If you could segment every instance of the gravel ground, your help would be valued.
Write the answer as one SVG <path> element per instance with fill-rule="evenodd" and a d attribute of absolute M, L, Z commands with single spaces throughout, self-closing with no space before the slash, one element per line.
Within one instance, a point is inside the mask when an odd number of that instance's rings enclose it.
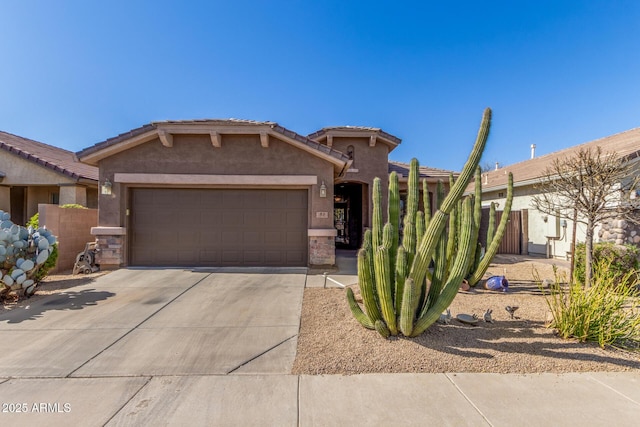
<path fill-rule="evenodd" d="M 435 324 L 417 338 L 398 338 L 385 340 L 377 332 L 365 329 L 354 319 L 348 307 L 343 289 L 305 288 L 297 354 L 292 373 L 303 374 L 412 373 L 473 372 L 516 373 L 610 371 L 640 370 L 640 352 L 630 352 L 613 349 L 602 349 L 595 344 L 561 339 L 545 326 L 548 310 L 545 300 L 532 278 L 532 268 L 536 269 L 541 279 L 554 279 L 553 266 L 546 260 L 526 260 L 521 257 L 498 256 L 489 269 L 490 274 L 505 274 L 510 283 L 510 291 L 506 293 L 488 291 L 481 289 L 458 293 L 450 308 L 454 318 L 449 325 Z M 481 320 L 486 309 L 492 309 L 494 323 L 480 322 L 475 326 L 466 325 L 454 319 L 459 314 L 477 314 Z M 519 307 L 513 320 L 505 309 L 506 305 Z M 566 263 L 560 262 L 559 270 L 565 270 Z"/>

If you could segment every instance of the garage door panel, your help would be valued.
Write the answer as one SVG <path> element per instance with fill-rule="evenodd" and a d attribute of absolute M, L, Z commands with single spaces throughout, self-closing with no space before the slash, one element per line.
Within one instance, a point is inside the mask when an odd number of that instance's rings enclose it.
<path fill-rule="evenodd" d="M 306 253 L 305 253 L 301 251 L 287 251 L 286 254 L 286 263 L 289 265 L 299 265 L 302 263 L 306 263 Z"/>
<path fill-rule="evenodd" d="M 221 238 L 220 242 L 222 249 L 227 248 L 233 248 L 238 246 L 238 242 L 242 241 L 242 231 L 223 231 L 221 234 Z"/>
<path fill-rule="evenodd" d="M 178 252 L 172 249 L 168 248 L 164 249 L 157 249 L 153 252 L 157 261 L 163 265 L 172 265 L 170 266 L 178 265 Z"/>
<path fill-rule="evenodd" d="M 266 231 L 264 234 L 265 241 L 265 245 L 269 248 L 277 247 L 281 247 L 286 244 L 286 235 L 278 231 Z"/>
<path fill-rule="evenodd" d="M 222 213 L 219 209 L 203 208 L 200 212 L 200 223 L 204 226 L 208 224 L 212 224 L 213 225 L 218 224 L 222 222 Z M 204 227 L 202 229 L 206 229 L 209 227 Z"/>
<path fill-rule="evenodd" d="M 219 247 L 221 244 L 222 232 L 218 230 L 210 230 L 204 229 L 200 235 L 200 245 L 202 248 L 211 249 Z"/>
<path fill-rule="evenodd" d="M 264 242 L 264 232 L 258 231 L 244 231 L 243 234 L 242 242 L 245 248 L 251 249 L 257 247 L 262 247 Z"/>
<path fill-rule="evenodd" d="M 177 240 L 176 242 L 181 248 L 186 247 L 197 247 L 201 236 L 196 230 L 185 229 L 177 233 Z"/>
<path fill-rule="evenodd" d="M 257 228 L 261 228 L 265 226 L 265 222 L 264 218 L 265 218 L 264 212 L 256 211 L 245 212 L 242 213 L 243 219 L 243 226 L 254 229 Z"/>
<path fill-rule="evenodd" d="M 216 250 L 199 250 L 199 257 L 200 265 L 204 264 L 204 265 L 208 264 L 213 265 L 220 265 L 221 261 L 221 252 Z"/>
<path fill-rule="evenodd" d="M 283 253 L 282 251 L 272 251 L 268 250 L 263 253 L 265 254 L 264 255 L 265 263 L 269 265 L 279 265 L 286 264 L 286 258 Z"/>
<path fill-rule="evenodd" d="M 207 209 L 214 210 L 218 208 L 223 205 L 223 199 L 222 194 L 210 192 L 204 194 L 201 194 L 200 205 L 203 209 Z"/>
<path fill-rule="evenodd" d="M 270 228 L 283 228 L 287 227 L 287 218 L 286 211 L 278 210 L 267 210 L 265 213 L 265 223 L 270 225 Z"/>
<path fill-rule="evenodd" d="M 305 236 L 303 233 L 299 232 L 286 232 L 286 245 L 289 247 L 299 247 L 301 242 L 305 240 L 306 240 Z"/>
<path fill-rule="evenodd" d="M 191 250 L 182 250 L 178 251 L 177 262 L 178 260 L 178 265 L 182 265 L 183 263 L 193 261 L 191 260 L 197 259 L 199 255 L 199 251 L 193 249 Z"/>
<path fill-rule="evenodd" d="M 221 253 L 221 265 L 242 265 L 242 251 L 238 250 L 223 250 Z"/>
<path fill-rule="evenodd" d="M 306 208 L 307 197 L 306 193 L 299 192 L 297 193 L 286 193 L 286 203 L 283 205 L 288 209 L 300 209 L 300 207 Z"/>
<path fill-rule="evenodd" d="M 226 211 L 222 213 L 222 225 L 226 227 L 240 227 L 244 225 L 244 220 L 241 209 L 238 211 Z"/>
<path fill-rule="evenodd" d="M 264 263 L 264 258 L 263 253 L 262 251 L 258 251 L 246 250 L 248 251 L 243 251 L 243 263 L 245 264 L 252 265 L 263 265 Z"/>
<path fill-rule="evenodd" d="M 306 218 L 303 218 L 300 212 L 287 212 L 285 216 L 287 225 L 296 228 L 302 228 L 305 223 L 306 225 Z"/>
<path fill-rule="evenodd" d="M 152 189 L 132 189 L 132 217 L 130 247 L 130 265 L 194 266 L 241 265 L 302 266 L 307 265 L 307 190 Z"/>

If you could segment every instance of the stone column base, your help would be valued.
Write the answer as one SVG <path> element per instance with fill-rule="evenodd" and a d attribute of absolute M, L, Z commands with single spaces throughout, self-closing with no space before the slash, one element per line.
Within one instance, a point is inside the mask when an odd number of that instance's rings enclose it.
<path fill-rule="evenodd" d="M 335 237 L 338 232 L 334 229 L 308 229 L 309 243 L 309 264 L 312 266 L 316 266 L 327 265 L 331 266 L 335 265 Z"/>
<path fill-rule="evenodd" d="M 96 264 L 99 264 L 102 270 L 110 270 L 117 269 L 125 264 L 124 255 L 124 246 L 126 234 L 126 229 L 123 227 L 92 227 L 91 234 L 96 236 L 96 246 L 98 250 L 96 254 Z"/>

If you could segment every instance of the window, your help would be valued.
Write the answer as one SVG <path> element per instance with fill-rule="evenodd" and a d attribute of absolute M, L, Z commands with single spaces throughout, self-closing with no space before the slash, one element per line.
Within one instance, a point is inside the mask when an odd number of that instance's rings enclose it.
<path fill-rule="evenodd" d="M 58 205 L 59 203 L 59 193 L 57 192 L 54 192 L 50 193 L 50 204 L 53 204 Z"/>

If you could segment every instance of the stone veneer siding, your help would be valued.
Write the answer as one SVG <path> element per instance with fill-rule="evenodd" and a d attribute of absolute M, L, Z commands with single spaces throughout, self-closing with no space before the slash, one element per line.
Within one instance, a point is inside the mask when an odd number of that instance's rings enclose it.
<path fill-rule="evenodd" d="M 107 270 L 116 269 L 125 264 L 124 244 L 126 231 L 123 227 L 93 227 L 90 233 L 95 236 L 96 246 L 98 250 L 96 254 L 96 264 L 99 264 L 102 270 Z"/>
<path fill-rule="evenodd" d="M 335 237 L 331 236 L 310 236 L 309 251 L 310 251 L 309 258 L 310 265 L 335 265 Z"/>
<path fill-rule="evenodd" d="M 618 244 L 631 244 L 640 247 L 640 224 L 625 220 L 619 219 L 614 220 L 610 220 L 602 224 L 602 226 L 599 232 L 599 236 L 600 241 Z M 636 217 L 640 220 L 640 213 L 636 213 Z"/>

